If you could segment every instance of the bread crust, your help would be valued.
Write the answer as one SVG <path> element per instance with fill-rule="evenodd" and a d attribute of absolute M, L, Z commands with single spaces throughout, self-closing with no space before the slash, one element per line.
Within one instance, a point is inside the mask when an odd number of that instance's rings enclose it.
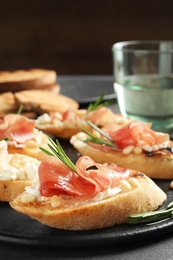
<path fill-rule="evenodd" d="M 22 180 L 0 180 L 0 201 L 8 202 L 13 200 L 19 195 L 24 192 L 26 186 L 28 186 L 32 185 L 32 181 Z"/>
<path fill-rule="evenodd" d="M 10 202 L 10 206 L 17 211 L 30 216 L 31 217 L 48 226 L 60 229 L 71 230 L 85 230 L 98 229 L 112 226 L 116 224 L 120 224 L 126 222 L 127 217 L 131 214 L 141 212 L 151 211 L 157 209 L 163 203 L 166 198 L 166 195 L 153 181 L 143 174 L 139 174 L 135 173 L 134 177 L 139 181 L 140 185 L 132 190 L 123 192 L 103 200 L 95 202 L 84 202 L 83 204 L 75 205 L 68 207 L 62 205 L 56 208 L 52 208 L 49 202 L 49 199 L 43 203 L 43 202 L 22 203 L 21 200 L 22 195 L 19 196 L 14 200 Z"/>
<path fill-rule="evenodd" d="M 49 70 L 37 68 L 32 68 L 34 69 L 25 70 L 5 71 L 1 71 L 0 74 L 0 93 L 8 91 L 14 92 L 29 89 L 36 88 L 40 88 L 40 86 L 47 85 L 55 83 L 56 79 L 56 72 L 53 70 Z"/>
<path fill-rule="evenodd" d="M 38 89 L 47 90 L 52 92 L 56 94 L 58 94 L 60 92 L 60 88 L 61 88 L 59 84 L 58 83 L 54 84 L 56 83 L 53 84 L 43 85 L 38 86 L 37 90 Z"/>
<path fill-rule="evenodd" d="M 94 161 L 101 163 L 114 163 L 118 166 L 131 169 L 135 169 L 144 173 L 151 178 L 168 179 L 172 179 L 173 177 L 173 154 L 166 152 L 166 151 L 162 153 L 153 155 L 154 156 L 147 156 L 146 152 L 139 153 L 141 154 L 136 154 L 132 152 L 128 154 L 123 154 L 122 150 L 111 150 L 107 152 L 94 148 L 89 145 L 85 142 L 83 142 L 81 137 L 81 133 L 79 133 L 75 135 L 70 139 L 70 143 L 82 154 L 90 156 Z M 173 146 L 173 142 L 170 142 L 170 146 Z"/>
<path fill-rule="evenodd" d="M 46 125 L 37 124 L 36 127 L 40 130 L 49 134 L 51 134 L 55 136 L 59 136 L 57 137 L 64 139 L 69 139 L 74 135 L 78 133 L 81 129 L 80 126 L 64 126 L 66 125 L 62 126 L 59 126 L 59 127 L 51 125 L 50 126 Z"/>

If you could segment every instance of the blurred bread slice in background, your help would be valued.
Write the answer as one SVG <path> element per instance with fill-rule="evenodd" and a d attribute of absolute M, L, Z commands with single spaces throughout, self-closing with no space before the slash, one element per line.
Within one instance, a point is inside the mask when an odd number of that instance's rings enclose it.
<path fill-rule="evenodd" d="M 16 104 L 14 96 L 12 92 L 7 92 L 0 94 L 0 114 L 1 118 L 4 114 L 12 113 L 15 112 L 17 108 L 17 104 Z"/>
<path fill-rule="evenodd" d="M 59 84 L 56 83 L 56 80 L 57 76 L 56 72 L 57 71 L 38 68 L 31 68 L 33 69 L 25 70 L 4 71 L 0 71 L 0 93 L 7 92 L 16 92 L 24 90 L 35 89 L 43 89 L 50 90 L 57 93 L 59 92 L 60 88 Z"/>
<path fill-rule="evenodd" d="M 52 92 L 47 90 L 34 89 L 32 90 L 27 90 L 14 93 L 15 101 L 18 107 L 22 105 L 25 111 L 33 111 L 39 114 L 54 112 L 58 112 L 62 114 L 66 111 L 70 109 L 75 110 L 79 108 L 79 103 L 75 100 L 66 96 L 60 94 L 56 94 Z"/>
<path fill-rule="evenodd" d="M 55 84 L 46 85 L 42 86 L 44 85 L 40 86 L 40 88 L 33 88 L 35 89 L 42 90 L 46 90 L 50 91 L 54 93 L 59 93 L 60 91 L 60 85 L 57 83 L 53 83 Z"/>
<path fill-rule="evenodd" d="M 6 115 L 10 113 L 17 113 L 19 109 L 19 107 L 15 100 L 14 94 L 11 92 L 7 92 L 0 94 L 0 118 L 2 118 Z M 35 112 L 31 111 L 24 111 L 23 109 L 22 114 L 29 118 L 34 119 L 38 116 L 37 115 Z"/>
<path fill-rule="evenodd" d="M 45 69 L 39 68 L 31 68 L 33 69 L 24 70 L 4 71 L 0 71 L 0 118 L 3 118 L 6 114 L 11 113 L 17 113 L 20 106 L 21 102 L 16 102 L 16 99 L 14 95 L 16 92 L 20 92 L 25 90 L 29 91 L 36 90 L 40 90 L 40 92 L 44 90 L 56 94 L 60 92 L 60 86 L 57 82 L 57 76 L 56 71 L 52 70 Z M 35 110 L 26 110 L 23 106 L 22 110 L 22 114 L 30 118 L 36 118 L 37 116 Z M 35 104 L 35 98 L 39 100 L 41 99 L 36 93 L 36 97 L 34 97 L 35 93 L 31 92 L 30 99 L 31 104 L 33 99 Z"/>

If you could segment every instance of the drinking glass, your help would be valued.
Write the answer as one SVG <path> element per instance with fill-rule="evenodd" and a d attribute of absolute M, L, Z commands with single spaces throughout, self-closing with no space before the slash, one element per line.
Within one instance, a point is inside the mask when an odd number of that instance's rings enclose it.
<path fill-rule="evenodd" d="M 171 133 L 173 130 L 173 42 L 169 41 L 128 41 L 126 42 L 120 42 L 116 43 L 112 46 L 113 58 L 113 70 L 115 82 L 114 83 L 114 88 L 117 94 L 119 109 L 123 116 L 128 116 L 130 118 L 153 123 L 152 128 L 159 131 Z"/>

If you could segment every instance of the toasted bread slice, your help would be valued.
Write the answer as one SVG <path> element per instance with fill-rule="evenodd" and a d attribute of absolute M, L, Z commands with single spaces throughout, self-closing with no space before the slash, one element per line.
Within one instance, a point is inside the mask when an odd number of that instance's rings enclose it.
<path fill-rule="evenodd" d="M 73 199 L 71 195 L 68 199 L 61 196 L 55 196 L 42 201 L 34 200 L 34 197 L 26 192 L 20 195 L 14 200 L 10 202 L 10 206 L 17 211 L 30 216 L 31 217 L 48 226 L 60 229 L 71 230 L 87 230 L 103 228 L 126 222 L 128 216 L 135 213 L 150 211 L 157 209 L 163 203 L 166 198 L 166 194 L 150 179 L 146 176 L 136 171 L 132 171 L 132 175 L 128 182 L 126 180 L 126 184 L 121 184 L 122 191 L 117 194 L 97 201 L 86 201 L 77 203 L 77 199 Z M 126 188 L 130 185 L 130 189 Z M 130 179 L 133 179 L 132 183 Z"/>
<path fill-rule="evenodd" d="M 0 95 L 0 118 L 4 118 L 4 116 L 10 113 L 18 113 L 16 112 L 20 109 L 19 108 L 15 101 L 14 94 L 11 92 L 5 92 L 1 94 Z M 32 119 L 36 119 L 37 115 L 36 113 L 31 111 L 29 112 L 27 112 L 23 110 L 21 114 L 27 117 Z"/>
<path fill-rule="evenodd" d="M 79 105 L 76 101 L 70 98 L 60 94 L 55 94 L 49 91 L 45 90 L 25 90 L 27 91 L 22 91 L 14 93 L 18 106 L 23 105 L 24 109 L 30 111 L 35 111 L 39 113 L 39 114 L 46 113 L 50 113 L 51 111 L 55 111 L 60 113 L 64 113 L 66 110 L 71 109 L 78 109 Z"/>
<path fill-rule="evenodd" d="M 81 132 L 73 136 L 70 140 L 71 144 L 82 154 L 90 156 L 94 160 L 100 163 L 114 163 L 118 166 L 138 170 L 144 173 L 151 178 L 168 179 L 173 179 L 173 154 L 170 149 L 164 149 L 160 151 L 152 153 L 148 153 L 143 151 L 139 153 L 133 151 L 128 153 L 124 153 L 122 149 L 108 149 L 101 145 L 95 146 L 96 147 L 89 145 L 85 140 L 89 137 L 85 133 Z M 173 147 L 173 142 L 170 140 L 169 147 Z"/>
<path fill-rule="evenodd" d="M 18 110 L 20 105 L 17 103 L 15 98 L 14 93 L 10 92 L 5 92 L 0 94 L 0 116 L 1 118 L 10 113 L 17 113 Z M 39 86 L 40 91 L 41 89 L 52 92 L 52 93 L 57 94 L 59 93 L 60 89 L 60 85 L 58 84 L 53 84 L 49 85 L 43 85 Z M 36 112 L 32 111 L 28 111 L 30 112 L 29 114 L 27 110 L 26 112 L 23 107 L 22 114 L 25 115 L 27 117 L 32 118 L 36 118 L 37 116 Z"/>
<path fill-rule="evenodd" d="M 24 70 L 6 71 L 1 71 L 0 74 L 0 93 L 8 91 L 14 92 L 23 90 L 30 89 L 40 88 L 40 86 L 54 84 L 56 80 L 56 72 L 53 70 L 49 70 L 37 68 L 33 68 L 35 69 Z"/>

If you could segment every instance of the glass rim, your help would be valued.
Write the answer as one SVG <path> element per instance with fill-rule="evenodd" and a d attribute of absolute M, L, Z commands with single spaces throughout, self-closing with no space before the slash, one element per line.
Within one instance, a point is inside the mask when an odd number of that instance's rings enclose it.
<path fill-rule="evenodd" d="M 141 52 L 150 53 L 173 53 L 173 41 L 169 40 L 135 40 L 133 41 L 125 41 L 117 42 L 112 45 L 112 50 L 113 52 L 117 51 L 126 52 Z M 158 49 L 154 48 L 152 49 L 146 48 L 150 45 L 150 47 L 153 47 L 155 45 L 162 45 L 163 48 L 162 49 Z M 141 46 L 139 45 L 143 45 L 143 48 L 135 48 L 135 46 Z M 129 49 L 124 48 L 129 46 L 131 46 L 131 48 Z M 144 47 L 145 45 L 146 47 Z"/>

